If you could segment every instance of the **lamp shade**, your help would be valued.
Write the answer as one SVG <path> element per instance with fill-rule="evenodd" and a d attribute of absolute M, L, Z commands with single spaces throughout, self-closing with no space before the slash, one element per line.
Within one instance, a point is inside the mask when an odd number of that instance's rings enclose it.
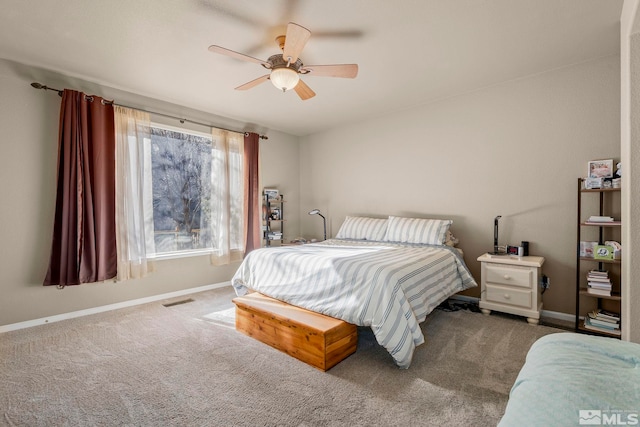
<path fill-rule="evenodd" d="M 272 83 L 276 88 L 280 89 L 284 92 L 288 90 L 292 89 L 297 85 L 299 80 L 299 76 L 297 72 L 291 68 L 283 67 L 272 69 L 270 75 L 270 79 Z"/>

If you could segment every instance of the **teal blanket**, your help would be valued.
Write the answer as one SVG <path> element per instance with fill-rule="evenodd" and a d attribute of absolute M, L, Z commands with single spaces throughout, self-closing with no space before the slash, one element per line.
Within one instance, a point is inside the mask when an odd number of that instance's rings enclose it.
<path fill-rule="evenodd" d="M 608 338 L 569 333 L 558 333 L 545 336 L 536 341 L 528 352 L 525 363 L 512 387 L 505 414 L 499 423 L 500 427 L 545 426 L 611 425 L 640 425 L 640 345 Z"/>

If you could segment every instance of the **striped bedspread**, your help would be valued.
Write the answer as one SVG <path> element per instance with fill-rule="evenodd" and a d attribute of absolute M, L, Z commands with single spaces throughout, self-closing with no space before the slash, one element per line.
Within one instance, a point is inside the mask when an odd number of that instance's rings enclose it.
<path fill-rule="evenodd" d="M 379 344 L 386 348 L 400 368 L 409 368 L 416 347 L 425 341 L 419 325 L 434 308 L 453 294 L 477 285 L 457 251 L 447 246 L 439 246 L 331 239 L 320 243 L 297 246 L 262 248 L 249 253 L 231 280 L 236 292 L 240 296 L 252 290 L 294 305 L 354 324 L 371 328 Z"/>

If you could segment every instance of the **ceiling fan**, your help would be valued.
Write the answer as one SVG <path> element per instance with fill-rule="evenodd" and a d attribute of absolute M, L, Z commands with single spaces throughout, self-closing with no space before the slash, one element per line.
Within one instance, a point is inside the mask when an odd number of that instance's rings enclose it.
<path fill-rule="evenodd" d="M 265 61 L 215 45 L 209 46 L 208 51 L 229 56 L 241 60 L 258 63 L 271 72 L 235 88 L 237 90 L 248 90 L 267 80 L 271 80 L 275 87 L 285 92 L 293 89 L 303 101 L 315 97 L 315 92 L 300 79 L 300 75 L 351 78 L 356 78 L 358 71 L 358 64 L 317 65 L 304 65 L 299 56 L 311 35 L 309 30 L 297 24 L 290 22 L 287 27 L 286 35 L 280 35 L 275 39 L 283 53 L 271 56 Z"/>

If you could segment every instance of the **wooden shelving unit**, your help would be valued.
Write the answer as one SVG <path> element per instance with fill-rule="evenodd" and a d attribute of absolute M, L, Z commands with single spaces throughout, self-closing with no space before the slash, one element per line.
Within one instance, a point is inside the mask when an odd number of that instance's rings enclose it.
<path fill-rule="evenodd" d="M 584 211 L 583 196 L 589 194 L 597 194 L 599 198 L 599 207 L 597 211 L 590 214 L 601 216 L 607 215 L 615 201 L 609 199 L 613 194 L 620 193 L 621 188 L 584 189 L 584 179 L 579 178 L 577 192 L 577 244 L 576 267 L 576 299 L 575 328 L 576 332 L 619 338 L 620 334 L 594 330 L 586 328 L 584 319 L 590 310 L 583 307 L 589 306 L 593 307 L 593 300 L 597 309 L 606 309 L 620 314 L 622 298 L 621 293 L 621 259 L 609 260 L 580 256 L 580 243 L 588 233 L 595 234 L 592 230 L 596 229 L 598 244 L 604 244 L 605 240 L 613 240 L 612 235 L 616 233 L 619 239 L 621 224 L 619 220 L 612 223 L 597 223 L 585 221 L 584 216 L 588 214 Z M 587 278 L 582 265 L 597 265 L 598 270 L 609 269 L 615 269 L 615 280 L 612 280 L 612 291 L 610 296 L 592 294 L 587 291 Z"/>
<path fill-rule="evenodd" d="M 266 216 L 264 219 L 264 229 L 263 238 L 267 247 L 272 246 L 275 241 L 282 245 L 284 241 L 284 207 L 285 203 L 284 199 L 284 195 L 280 194 L 278 198 L 270 198 L 268 194 L 264 192 L 263 197 L 263 202 L 266 207 Z M 277 218 L 273 218 L 272 215 L 276 208 L 279 213 Z M 280 233 L 278 238 L 273 238 L 273 233 Z"/>

